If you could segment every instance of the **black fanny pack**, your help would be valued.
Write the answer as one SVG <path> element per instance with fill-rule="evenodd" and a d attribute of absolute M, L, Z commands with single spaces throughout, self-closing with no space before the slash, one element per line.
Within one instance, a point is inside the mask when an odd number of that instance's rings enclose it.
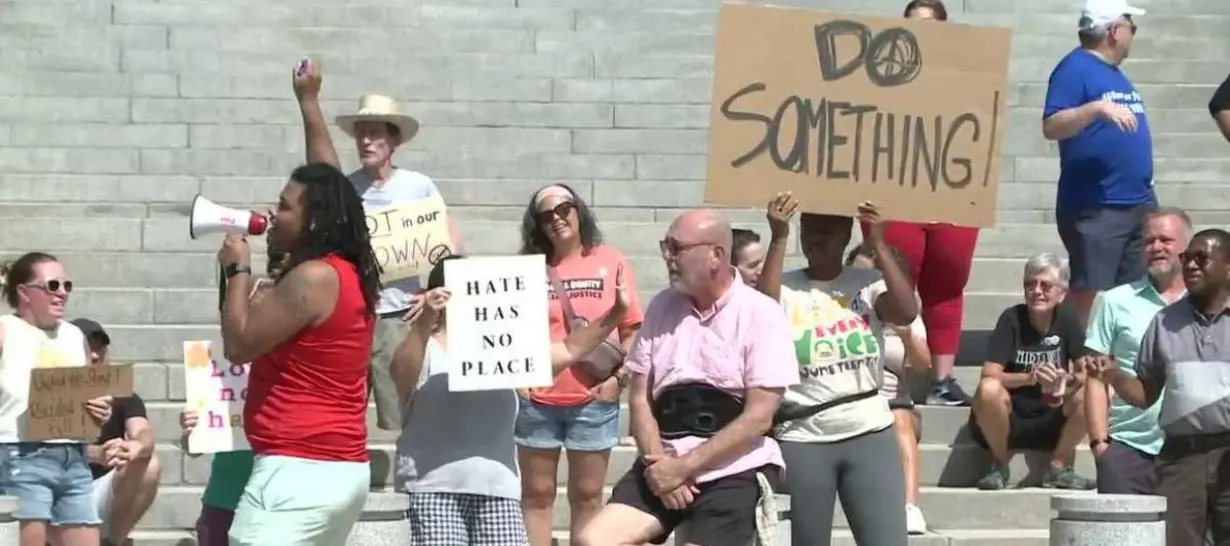
<path fill-rule="evenodd" d="M 711 385 L 698 383 L 676 385 L 665 388 L 656 397 L 653 404 L 653 412 L 662 439 L 676 439 L 691 436 L 707 438 L 712 437 L 741 414 L 744 406 L 743 399 Z"/>
<path fill-rule="evenodd" d="M 773 427 L 789 422 L 811 417 L 833 407 L 870 398 L 879 394 L 877 389 L 834 399 L 818 405 L 805 405 L 783 401 L 773 419 Z"/>

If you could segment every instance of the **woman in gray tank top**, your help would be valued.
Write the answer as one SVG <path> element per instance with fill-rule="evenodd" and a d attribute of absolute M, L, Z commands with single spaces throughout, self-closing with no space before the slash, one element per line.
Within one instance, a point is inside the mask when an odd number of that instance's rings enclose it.
<path fill-rule="evenodd" d="M 525 546 L 527 539 L 520 508 L 521 487 L 513 432 L 519 403 L 514 389 L 470 392 L 449 392 L 445 308 L 450 293 L 444 286 L 444 261 L 463 258 L 455 255 L 439 262 L 430 273 L 421 312 L 396 352 L 390 369 L 402 409 L 402 433 L 397 442 L 396 484 L 410 496 L 409 522 L 412 528 L 411 546 L 446 544 L 481 546 Z M 595 349 L 618 326 L 628 308 L 629 299 L 621 270 L 617 275 L 619 297 L 603 318 L 573 332 L 567 339 L 551 344 L 553 375 Z"/>

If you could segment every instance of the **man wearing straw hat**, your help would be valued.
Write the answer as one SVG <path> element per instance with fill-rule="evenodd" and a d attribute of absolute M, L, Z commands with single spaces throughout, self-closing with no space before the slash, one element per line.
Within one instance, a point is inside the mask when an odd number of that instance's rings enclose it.
<path fill-rule="evenodd" d="M 438 195 L 439 191 L 432 179 L 422 173 L 394 166 L 393 156 L 398 146 L 416 137 L 420 125 L 415 118 L 400 112 L 394 99 L 379 95 L 364 95 L 359 102 L 359 110 L 354 114 L 338 116 L 335 122 L 346 134 L 354 138 L 361 167 L 349 175 L 368 210 L 410 203 Z M 412 277 L 384 285 L 377 311 L 379 318 L 375 331 L 370 367 L 370 381 L 376 401 L 378 428 L 391 431 L 401 431 L 398 397 L 389 373 L 392 357 L 407 331 L 404 323 L 415 316 L 421 303 L 419 277 Z M 341 167 L 319 104 L 322 76 L 318 61 L 304 59 L 297 65 L 293 75 L 293 85 L 303 116 L 307 161 L 327 163 Z M 450 215 L 448 221 L 453 253 L 461 252 L 460 235 Z"/>

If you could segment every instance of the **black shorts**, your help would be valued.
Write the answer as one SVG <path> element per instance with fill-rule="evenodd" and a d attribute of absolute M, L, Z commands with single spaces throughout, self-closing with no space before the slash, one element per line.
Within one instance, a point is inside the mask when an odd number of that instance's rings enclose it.
<path fill-rule="evenodd" d="M 1033 450 L 1051 452 L 1057 446 L 1061 432 L 1067 420 L 1062 407 L 1036 406 L 1031 400 L 1030 407 L 1019 407 L 1018 402 L 1014 401 L 1013 411 L 1009 415 L 1008 450 Z M 972 440 L 985 449 L 989 449 L 987 441 L 975 420 L 971 411 L 968 423 Z M 1022 401 L 1021 406 L 1026 405 Z"/>
<path fill-rule="evenodd" d="M 756 536 L 756 505 L 760 498 L 760 488 L 755 474 L 764 473 L 775 488 L 779 479 L 779 469 L 774 466 L 767 466 L 738 473 L 697 485 L 700 491 L 692 505 L 683 510 L 670 510 L 653 494 L 643 476 L 645 469 L 643 462 L 639 459 L 614 487 L 609 502 L 626 505 L 655 517 L 663 527 L 664 533 L 649 542 L 653 544 L 664 544 L 668 537 L 682 524 L 687 523 L 688 542 L 710 546 L 747 546 Z"/>

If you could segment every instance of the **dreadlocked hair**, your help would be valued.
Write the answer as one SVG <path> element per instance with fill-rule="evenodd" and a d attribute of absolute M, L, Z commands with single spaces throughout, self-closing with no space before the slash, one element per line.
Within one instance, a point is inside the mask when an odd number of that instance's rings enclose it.
<path fill-rule="evenodd" d="M 372 248 L 361 198 L 344 173 L 334 166 L 323 163 L 312 163 L 295 168 L 289 179 L 304 186 L 302 201 L 305 230 L 298 245 L 289 251 L 278 274 L 279 278 L 300 264 L 332 254 L 336 254 L 355 266 L 368 313 L 374 315 L 379 298 L 381 270 Z"/>

